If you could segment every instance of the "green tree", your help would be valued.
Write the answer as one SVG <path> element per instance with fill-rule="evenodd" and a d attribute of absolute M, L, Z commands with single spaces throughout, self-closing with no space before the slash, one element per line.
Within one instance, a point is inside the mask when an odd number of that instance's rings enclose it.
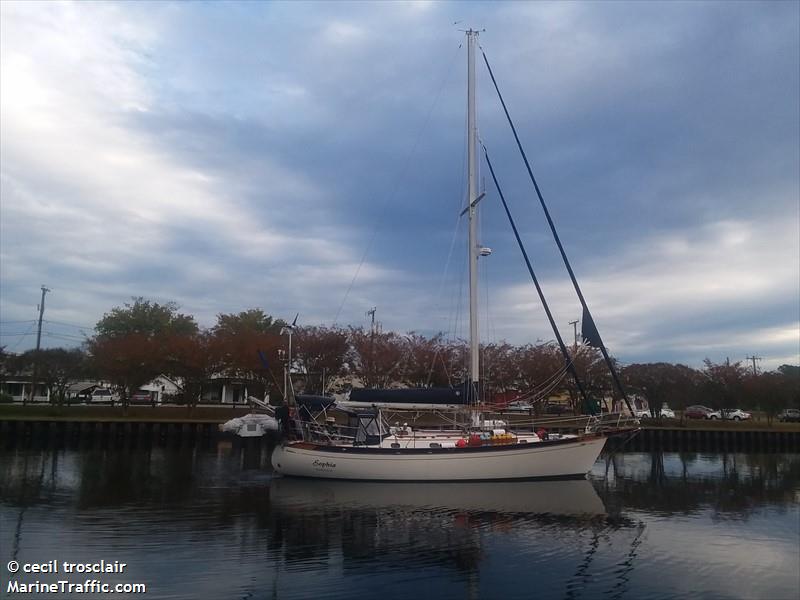
<path fill-rule="evenodd" d="M 172 302 L 161 304 L 139 297 L 121 307 L 116 307 L 102 317 L 95 327 L 96 334 L 88 344 L 92 364 L 98 375 L 111 381 L 119 393 L 123 406 L 127 407 L 131 394 L 166 370 L 168 362 L 168 341 L 173 336 L 195 336 L 199 329 L 193 317 L 178 312 L 178 305 Z"/>
<path fill-rule="evenodd" d="M 199 329 L 194 317 L 177 312 L 179 308 L 176 303 L 172 302 L 161 304 L 139 297 L 133 299 L 133 303 L 127 303 L 122 307 L 116 307 L 102 317 L 95 327 L 97 337 L 106 338 L 120 338 L 130 335 L 138 335 L 150 338 L 170 334 L 195 334 Z"/>
<path fill-rule="evenodd" d="M 621 373 L 625 386 L 629 391 L 640 395 L 646 398 L 653 416 L 658 416 L 661 405 L 666 404 L 673 408 L 681 411 L 691 404 L 697 401 L 698 392 L 703 376 L 696 370 L 681 364 L 672 364 L 671 363 L 639 363 L 626 366 Z"/>
<path fill-rule="evenodd" d="M 705 368 L 702 372 L 704 377 L 701 386 L 702 393 L 707 402 L 714 408 L 728 409 L 737 407 L 741 404 L 744 397 L 744 383 L 747 372 L 740 362 L 730 363 L 714 363 L 707 357 L 704 361 Z"/>
<path fill-rule="evenodd" d="M 270 333 L 279 334 L 282 327 L 286 326 L 286 322 L 280 319 L 275 319 L 271 316 L 267 315 L 262 309 L 254 308 L 234 314 L 225 314 L 221 313 L 217 315 L 217 323 L 214 328 L 214 333 L 221 335 L 230 335 L 260 333 Z"/>
<path fill-rule="evenodd" d="M 47 388 L 50 396 L 50 402 L 60 405 L 64 403 L 70 385 L 80 380 L 84 374 L 86 363 L 86 354 L 80 349 L 51 348 L 38 351 L 38 355 L 31 358 L 37 362 L 38 377 Z M 35 355 L 36 351 L 30 351 Z"/>

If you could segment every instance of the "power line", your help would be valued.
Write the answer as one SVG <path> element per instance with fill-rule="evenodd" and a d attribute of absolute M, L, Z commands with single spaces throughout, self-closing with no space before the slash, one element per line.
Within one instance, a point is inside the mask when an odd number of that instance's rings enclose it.
<path fill-rule="evenodd" d="M 86 339 L 85 337 L 59 332 L 43 331 L 44 335 L 47 337 L 52 337 L 68 339 L 78 340 L 82 341 Z"/>
<path fill-rule="evenodd" d="M 36 323 L 35 319 L 31 323 L 27 333 L 26 333 L 22 336 L 17 341 L 9 350 L 12 351 L 16 349 L 22 341 L 26 337 L 30 334 L 31 334 L 33 328 Z"/>
<path fill-rule="evenodd" d="M 48 323 L 55 324 L 73 327 L 75 328 L 89 330 L 94 330 L 94 326 L 86 326 L 67 322 L 50 320 L 46 320 L 43 322 Z"/>

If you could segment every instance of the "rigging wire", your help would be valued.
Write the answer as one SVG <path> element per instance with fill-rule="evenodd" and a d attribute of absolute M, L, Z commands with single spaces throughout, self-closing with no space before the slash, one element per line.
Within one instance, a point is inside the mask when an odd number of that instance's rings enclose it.
<path fill-rule="evenodd" d="M 434 109 L 438 103 L 446 84 L 449 80 L 450 73 L 461 46 L 459 45 L 448 64 L 438 90 L 423 122 L 417 133 L 416 138 L 409 153 L 406 157 L 404 164 L 400 170 L 390 193 L 384 197 L 384 205 L 395 198 L 400 188 L 400 183 L 405 177 L 411 162 L 411 158 L 415 153 L 430 120 Z M 333 321 L 333 327 L 337 323 L 344 306 L 377 235 L 382 218 L 386 216 L 386 211 L 380 211 L 380 215 L 376 219 L 371 236 L 358 264 L 357 268 L 340 304 Z"/>
<path fill-rule="evenodd" d="M 522 254 L 533 282 L 535 286 L 541 302 L 552 328 L 567 367 L 569 368 L 584 401 L 589 405 L 588 396 L 556 325 L 548 304 L 537 278 L 534 272 L 533 267 L 523 244 L 507 203 L 495 174 L 485 145 L 483 145 L 484 155 L 494 183 Z"/>
<path fill-rule="evenodd" d="M 582 306 L 584 315 L 583 319 L 585 327 L 587 321 L 592 325 L 593 333 L 597 339 L 596 346 L 600 349 L 615 385 L 632 415 L 633 410 L 624 388 L 613 364 L 601 339 L 581 290 L 561 242 L 550 214 L 516 130 L 485 53 L 481 46 L 481 51 L 484 61 L 510 127 L 532 183 L 540 204 L 571 280 L 573 286 Z"/>

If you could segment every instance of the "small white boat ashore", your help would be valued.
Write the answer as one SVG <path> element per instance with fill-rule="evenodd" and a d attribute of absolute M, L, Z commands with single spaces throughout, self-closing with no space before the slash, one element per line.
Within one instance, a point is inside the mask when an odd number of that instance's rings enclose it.
<path fill-rule="evenodd" d="M 269 432 L 277 432 L 279 428 L 278 422 L 274 417 L 264 414 L 251 413 L 243 416 L 232 419 L 219 426 L 220 432 L 232 433 L 241 437 L 261 437 L 265 435 Z"/>

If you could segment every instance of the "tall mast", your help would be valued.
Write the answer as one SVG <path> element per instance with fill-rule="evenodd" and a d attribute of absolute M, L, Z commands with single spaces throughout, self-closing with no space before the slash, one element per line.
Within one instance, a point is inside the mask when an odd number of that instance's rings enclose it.
<path fill-rule="evenodd" d="M 468 254 L 469 262 L 470 318 L 470 377 L 476 391 L 479 378 L 479 343 L 478 320 L 478 263 L 479 251 L 477 237 L 477 210 L 478 188 L 477 155 L 477 130 L 475 84 L 475 48 L 478 32 L 470 29 L 466 32 L 468 45 L 468 117 L 467 121 L 468 167 L 468 177 L 469 249 Z"/>

